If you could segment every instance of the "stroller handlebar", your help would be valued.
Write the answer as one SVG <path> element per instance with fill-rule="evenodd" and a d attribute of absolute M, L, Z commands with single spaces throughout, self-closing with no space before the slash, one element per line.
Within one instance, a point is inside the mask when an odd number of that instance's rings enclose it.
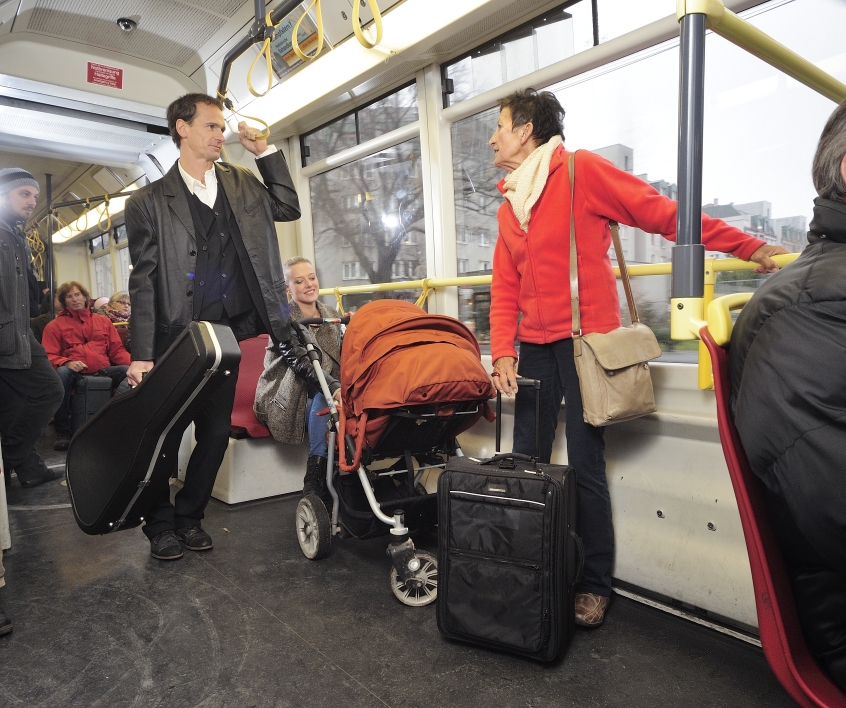
<path fill-rule="evenodd" d="M 299 325 L 306 326 L 324 324 L 341 324 L 345 325 L 349 323 L 350 317 L 348 314 L 347 316 L 340 318 L 305 318 L 292 321 Z"/>

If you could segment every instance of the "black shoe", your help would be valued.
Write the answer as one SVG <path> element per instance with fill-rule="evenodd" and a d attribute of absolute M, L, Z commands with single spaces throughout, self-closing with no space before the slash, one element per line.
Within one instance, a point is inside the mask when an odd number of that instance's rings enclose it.
<path fill-rule="evenodd" d="M 70 432 L 62 431 L 57 433 L 57 440 L 53 447 L 54 451 L 66 451 L 69 447 L 70 440 L 72 436 Z"/>
<path fill-rule="evenodd" d="M 22 488 L 31 488 L 39 486 L 45 483 L 57 480 L 64 478 L 64 470 L 52 470 L 48 468 L 44 475 L 29 479 L 21 479 L 19 471 L 18 476 Z"/>
<path fill-rule="evenodd" d="M 162 560 L 173 560 L 181 558 L 183 554 L 182 548 L 174 530 L 169 530 L 159 533 L 150 540 L 152 557 Z"/>
<path fill-rule="evenodd" d="M 211 537 L 199 526 L 194 525 L 183 528 L 176 531 L 176 535 L 186 549 L 194 551 L 205 551 L 213 548 L 213 542 Z"/>
<path fill-rule="evenodd" d="M 10 619 L 5 614 L 1 608 L 0 610 L 0 636 L 11 633 L 13 629 L 12 623 Z"/>

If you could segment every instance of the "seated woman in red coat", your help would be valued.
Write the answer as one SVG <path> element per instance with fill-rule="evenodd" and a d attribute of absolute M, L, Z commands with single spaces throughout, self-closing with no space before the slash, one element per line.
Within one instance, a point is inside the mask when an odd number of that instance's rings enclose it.
<path fill-rule="evenodd" d="M 131 357 L 123 346 L 116 330 L 109 318 L 89 311 L 90 295 L 83 285 L 74 280 L 60 285 L 55 297 L 62 306 L 62 311 L 44 329 L 42 343 L 64 386 L 65 394 L 62 404 L 54 416 L 54 425 L 59 439 L 54 448 L 58 450 L 67 449 L 71 433 L 70 408 L 70 394 L 76 380 L 84 375 L 106 376 L 112 379 L 113 387 L 117 387 L 125 378 Z"/>

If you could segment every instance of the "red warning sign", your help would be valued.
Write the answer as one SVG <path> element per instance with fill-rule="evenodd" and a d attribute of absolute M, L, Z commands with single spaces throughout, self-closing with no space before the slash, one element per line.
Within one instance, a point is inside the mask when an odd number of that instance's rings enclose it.
<path fill-rule="evenodd" d="M 93 84 L 104 86 L 112 88 L 122 89 L 123 73 L 123 69 L 109 66 L 93 62 L 87 62 L 87 82 Z"/>

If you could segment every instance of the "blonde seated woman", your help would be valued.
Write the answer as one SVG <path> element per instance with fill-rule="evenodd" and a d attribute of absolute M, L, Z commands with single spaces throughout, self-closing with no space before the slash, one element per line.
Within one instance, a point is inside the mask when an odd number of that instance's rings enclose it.
<path fill-rule="evenodd" d="M 312 364 L 304 347 L 292 333 L 292 338 L 275 346 L 271 343 L 268 347 L 264 363 L 264 369 L 257 386 L 254 407 L 257 418 L 267 425 L 276 441 L 291 444 L 301 444 L 308 432 L 309 454 L 302 495 L 316 493 L 331 512 L 331 498 L 325 485 L 328 448 L 326 418 L 316 414 L 328 406 Z M 318 298 L 319 282 L 312 263 L 304 257 L 294 257 L 283 263 L 283 269 L 290 307 L 289 316 L 292 320 L 317 317 L 332 318 L 341 316 L 336 310 L 321 303 Z M 342 332 L 339 324 L 322 324 L 312 329 L 321 357 L 321 364 L 329 389 L 340 405 L 340 355 Z"/>

